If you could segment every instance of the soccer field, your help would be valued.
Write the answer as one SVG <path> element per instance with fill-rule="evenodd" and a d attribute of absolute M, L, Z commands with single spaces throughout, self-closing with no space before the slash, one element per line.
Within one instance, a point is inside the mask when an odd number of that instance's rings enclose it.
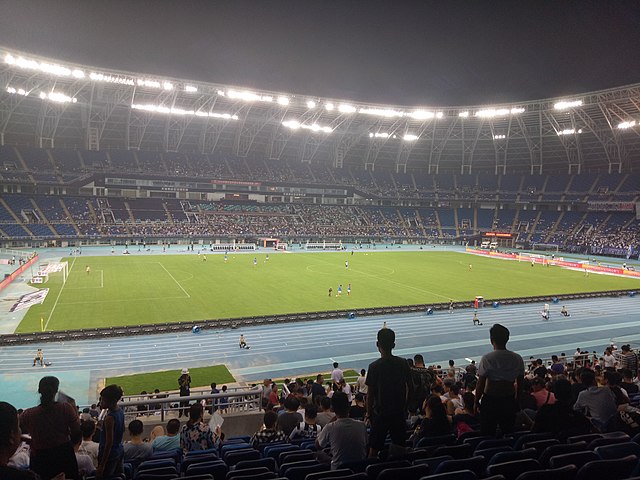
<path fill-rule="evenodd" d="M 492 298 L 558 294 L 639 288 L 640 280 L 593 274 L 587 277 L 580 272 L 510 261 L 504 261 L 454 252 L 395 252 L 357 251 L 353 256 L 350 252 L 330 253 L 272 254 L 267 262 L 265 254 L 230 254 L 225 264 L 223 255 L 208 255 L 205 262 L 200 255 L 178 255 L 78 257 L 68 259 L 70 268 L 66 285 L 62 285 L 61 274 L 52 275 L 45 287 L 51 289 L 44 304 L 32 307 L 18 328 L 18 332 L 39 331 L 42 317 L 47 331 L 56 330 L 103 327 L 316 311 L 320 311 L 455 301 L 471 301 L 477 295 Z M 342 285 L 342 295 L 337 297 L 338 285 Z M 347 284 L 351 284 L 351 294 L 347 295 Z M 334 294 L 328 296 L 330 286 Z"/>

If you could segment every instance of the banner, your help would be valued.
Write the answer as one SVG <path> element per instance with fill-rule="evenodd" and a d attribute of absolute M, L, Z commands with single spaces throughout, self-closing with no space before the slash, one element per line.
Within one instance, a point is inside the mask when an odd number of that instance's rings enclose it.
<path fill-rule="evenodd" d="M 49 291 L 48 287 L 47 289 L 43 289 L 21 296 L 17 302 L 11 307 L 10 312 L 14 312 L 22 310 L 31 307 L 31 306 L 43 303 Z"/>
<path fill-rule="evenodd" d="M 627 212 L 633 212 L 635 207 L 634 202 L 630 201 L 587 201 L 587 207 L 589 211 L 601 211 L 608 212 L 606 211 Z"/>

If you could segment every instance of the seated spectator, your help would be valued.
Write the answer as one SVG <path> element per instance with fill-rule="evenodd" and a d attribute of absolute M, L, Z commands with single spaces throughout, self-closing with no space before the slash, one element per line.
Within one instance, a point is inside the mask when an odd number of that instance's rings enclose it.
<path fill-rule="evenodd" d="M 17 411 L 13 406 L 5 402 L 0 402 L 0 477 L 4 480 L 36 480 L 38 477 L 32 472 L 25 470 L 19 470 L 8 465 L 9 461 L 21 444 L 21 431 L 19 425 Z M 56 480 L 64 479 L 64 473 L 60 476 L 56 477 Z"/>
<path fill-rule="evenodd" d="M 595 428 L 603 432 L 608 431 L 615 416 L 617 411 L 616 399 L 614 394 L 610 388 L 601 388 L 597 386 L 595 374 L 594 370 L 584 369 L 581 374 L 581 383 L 585 386 L 585 390 L 579 393 L 573 409 L 589 416 Z"/>
<path fill-rule="evenodd" d="M 446 403 L 447 414 L 452 417 L 457 409 L 463 408 L 464 404 L 462 399 L 459 394 L 461 388 L 460 384 L 456 383 L 450 387 L 448 396 L 449 398 Z"/>
<path fill-rule="evenodd" d="M 100 413 L 99 409 L 98 409 L 96 404 L 92 404 L 89 411 L 90 416 L 96 421 L 97 421 Z"/>
<path fill-rule="evenodd" d="M 620 385 L 627 393 L 630 397 L 639 393 L 639 388 L 637 384 L 633 380 L 633 372 L 629 369 L 625 368 L 620 370 L 620 373 L 623 377 L 622 381 Z"/>
<path fill-rule="evenodd" d="M 456 409 L 455 413 L 452 420 L 454 430 L 457 436 L 459 436 L 466 431 L 475 430 L 479 429 L 479 419 L 474 410 L 475 396 L 473 393 L 467 392 L 462 395 L 464 405 L 462 409 Z"/>
<path fill-rule="evenodd" d="M 322 427 L 316 423 L 317 413 L 317 407 L 314 405 L 307 405 L 305 409 L 304 421 L 302 422 L 294 429 L 289 437 L 292 440 L 299 438 L 316 438 L 318 434 L 322 429 Z"/>
<path fill-rule="evenodd" d="M 337 419 L 326 425 L 316 439 L 316 449 L 321 450 L 330 446 L 331 458 L 318 452 L 318 460 L 326 462 L 330 461 L 332 469 L 338 469 L 344 463 L 364 460 L 367 455 L 367 433 L 365 423 L 348 417 L 350 407 L 347 396 L 342 392 L 336 392 L 331 399 L 331 405 Z"/>
<path fill-rule="evenodd" d="M 278 414 L 273 411 L 267 411 L 264 415 L 262 428 L 254 434 L 250 441 L 251 445 L 256 449 L 260 445 L 277 442 L 282 442 L 286 440 L 287 436 L 283 431 L 277 428 Z"/>
<path fill-rule="evenodd" d="M 439 396 L 433 395 L 425 401 L 425 417 L 415 429 L 413 437 L 415 445 L 422 438 L 428 436 L 438 436 L 452 433 L 452 426 L 446 411 L 445 406 Z"/>
<path fill-rule="evenodd" d="M 366 417 L 365 397 L 363 394 L 359 393 L 355 395 L 355 405 L 350 406 L 349 417 L 352 418 L 362 420 Z"/>
<path fill-rule="evenodd" d="M 164 436 L 165 434 L 164 426 L 158 425 L 154 427 L 150 433 L 148 441 L 150 443 L 154 441 L 156 437 Z"/>
<path fill-rule="evenodd" d="M 547 390 L 546 383 L 544 379 L 540 377 L 535 377 L 532 382 L 532 391 L 531 395 L 535 398 L 536 404 L 536 409 L 540 409 L 542 406 L 547 404 L 550 405 L 554 404 L 556 400 L 553 392 Z"/>
<path fill-rule="evenodd" d="M 552 390 L 556 400 L 554 404 L 547 404 L 541 406 L 536 415 L 532 431 L 539 433 L 548 432 L 553 434 L 562 441 L 571 436 L 579 435 L 589 433 L 591 429 L 591 424 L 587 418 L 581 413 L 573 409 L 571 404 L 572 396 L 572 390 L 570 382 L 563 378 L 559 378 L 552 384 Z"/>
<path fill-rule="evenodd" d="M 93 437 L 96 429 L 96 423 L 92 420 L 81 423 L 80 429 L 82 436 L 82 441 L 78 451 L 79 453 L 87 455 L 91 458 L 93 464 L 97 469 L 98 463 L 98 456 L 99 444 L 93 441 Z"/>
<path fill-rule="evenodd" d="M 78 466 L 79 475 L 83 478 L 93 473 L 96 469 L 92 460 L 91 456 L 79 452 L 82 442 L 82 435 L 80 432 L 76 432 L 71 435 L 71 440 L 75 453 Z"/>
<path fill-rule="evenodd" d="M 303 418 L 301 414 L 297 412 L 300 405 L 299 399 L 291 396 L 284 400 L 284 412 L 280 413 L 277 420 L 278 428 L 282 430 L 285 434 L 288 437 L 296 426 L 300 424 L 303 420 Z"/>
<path fill-rule="evenodd" d="M 272 406 L 276 406 L 279 405 L 278 387 L 276 383 L 271 384 L 271 391 L 269 395 L 269 402 Z"/>
<path fill-rule="evenodd" d="M 216 428 L 216 432 L 212 432 L 208 424 L 203 422 L 203 407 L 199 402 L 190 406 L 189 411 L 189 419 L 186 424 L 182 426 L 180 437 L 180 444 L 182 449 L 185 454 L 191 451 L 208 450 L 218 446 L 221 442 L 220 437 L 220 427 Z"/>
<path fill-rule="evenodd" d="M 180 449 L 180 436 L 178 435 L 180 428 L 180 421 L 177 419 L 172 419 L 167 422 L 166 428 L 167 434 L 163 436 L 157 436 L 151 443 L 153 453 L 160 452 L 178 450 Z"/>
<path fill-rule="evenodd" d="M 320 411 L 317 415 L 316 419 L 316 423 L 322 427 L 323 427 L 333 420 L 335 414 L 331 410 L 331 399 L 326 396 L 322 396 L 320 402 Z"/>
<path fill-rule="evenodd" d="M 128 431 L 130 436 L 130 440 L 124 444 L 124 459 L 125 463 L 131 463 L 135 465 L 150 458 L 153 452 L 150 444 L 143 442 L 142 435 L 144 426 L 142 422 L 136 419 L 130 422 L 128 426 Z"/>
<path fill-rule="evenodd" d="M 630 403 L 630 401 L 627 392 L 621 388 L 622 378 L 621 374 L 619 372 L 611 371 L 605 371 L 603 375 L 604 382 L 605 386 L 611 389 L 615 396 L 616 400 L 616 406 L 625 405 Z"/>
<path fill-rule="evenodd" d="M 342 378 L 339 383 L 339 387 L 342 392 L 346 394 L 350 403 L 354 400 L 353 399 L 351 385 L 347 383 L 345 379 L 343 378 Z"/>
<path fill-rule="evenodd" d="M 535 361 L 535 365 L 533 369 L 533 373 L 534 377 L 536 377 L 545 378 L 545 377 L 547 373 L 547 369 L 543 364 L 543 363 L 542 359 L 538 359 Z"/>
<path fill-rule="evenodd" d="M 326 396 L 326 391 L 324 387 L 324 379 L 322 374 L 318 374 L 315 381 L 311 387 L 312 400 L 314 403 L 318 402 L 322 397 Z"/>

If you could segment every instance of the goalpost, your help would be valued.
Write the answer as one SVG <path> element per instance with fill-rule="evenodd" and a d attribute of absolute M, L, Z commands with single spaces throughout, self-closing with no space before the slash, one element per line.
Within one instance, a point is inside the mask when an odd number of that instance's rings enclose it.
<path fill-rule="evenodd" d="M 50 274 L 55 273 L 61 272 L 63 285 L 65 285 L 68 277 L 69 271 L 69 266 L 67 261 L 63 262 L 43 263 L 39 265 L 39 269 L 35 276 L 32 277 L 31 283 L 38 284 L 46 283 Z"/>

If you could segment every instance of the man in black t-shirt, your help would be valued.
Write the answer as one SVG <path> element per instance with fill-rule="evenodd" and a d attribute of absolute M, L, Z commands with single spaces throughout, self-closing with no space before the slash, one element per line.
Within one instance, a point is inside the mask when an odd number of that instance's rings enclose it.
<path fill-rule="evenodd" d="M 311 391 L 312 399 L 313 403 L 317 405 L 319 402 L 319 398 L 320 398 L 326 395 L 326 391 L 324 385 L 324 379 L 322 374 L 318 374 L 316 380 L 311 387 Z"/>
<path fill-rule="evenodd" d="M 435 373 L 425 367 L 423 356 L 417 353 L 414 357 L 414 367 L 410 368 L 411 379 L 412 383 L 412 394 L 409 399 L 408 404 L 408 408 L 411 413 L 414 413 L 422 407 L 424 401 L 431 394 L 431 386 L 436 380 Z"/>
<path fill-rule="evenodd" d="M 412 385 L 409 367 L 405 359 L 392 355 L 392 350 L 395 346 L 395 332 L 388 328 L 382 328 L 377 335 L 377 345 L 381 358 L 370 364 L 367 375 L 366 383 L 368 387 L 367 402 L 367 412 L 371 425 L 369 443 L 370 447 L 369 456 L 376 457 L 378 453 L 383 447 L 387 433 L 391 436 L 392 444 L 403 447 L 405 443 L 407 404 L 408 399 L 412 393 Z"/>

